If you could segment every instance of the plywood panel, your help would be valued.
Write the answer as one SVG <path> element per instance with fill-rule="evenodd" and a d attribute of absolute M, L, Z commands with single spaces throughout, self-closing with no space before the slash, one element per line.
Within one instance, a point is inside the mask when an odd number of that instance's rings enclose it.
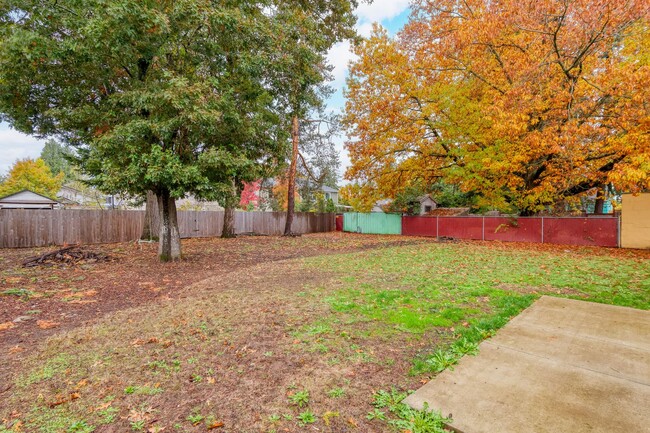
<path fill-rule="evenodd" d="M 630 194 L 624 194 L 622 201 L 621 236 L 621 246 L 624 248 L 635 248 L 650 249 L 650 193 L 644 193 L 637 196 Z"/>

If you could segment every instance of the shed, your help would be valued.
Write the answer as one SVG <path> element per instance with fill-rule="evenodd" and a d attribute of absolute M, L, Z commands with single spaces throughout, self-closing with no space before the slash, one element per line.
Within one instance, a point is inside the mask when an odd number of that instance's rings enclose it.
<path fill-rule="evenodd" d="M 26 189 L 19 192 L 0 198 L 0 209 L 53 209 L 62 207 L 61 203 L 43 195 L 34 192 Z"/>
<path fill-rule="evenodd" d="M 420 197 L 419 196 L 420 206 L 420 215 L 425 215 L 436 209 L 438 206 L 437 202 L 428 194 L 427 194 Z"/>

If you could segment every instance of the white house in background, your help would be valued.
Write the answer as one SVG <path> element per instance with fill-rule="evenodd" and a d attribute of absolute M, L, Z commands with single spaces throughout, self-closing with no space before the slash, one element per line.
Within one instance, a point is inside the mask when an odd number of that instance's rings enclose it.
<path fill-rule="evenodd" d="M 216 201 L 206 201 L 198 199 L 191 194 L 183 198 L 176 200 L 176 206 L 179 211 L 222 211 L 225 209 Z"/>
<path fill-rule="evenodd" d="M 76 209 L 82 208 L 105 209 L 141 209 L 142 207 L 133 206 L 125 199 L 121 196 L 117 195 L 112 195 L 103 193 L 96 189 L 91 187 L 84 187 L 78 188 L 71 184 L 63 185 L 57 195 L 57 199 L 67 208 Z"/>
<path fill-rule="evenodd" d="M 339 197 L 339 190 L 328 186 L 324 186 L 318 190 L 323 193 L 326 200 L 327 199 L 331 199 L 335 205 L 338 205 Z"/>
<path fill-rule="evenodd" d="M 85 191 L 74 187 L 70 185 L 63 185 L 57 195 L 57 199 L 67 208 L 85 208 L 89 207 L 96 208 L 102 208 L 106 206 L 106 195 L 92 188 L 86 188 Z"/>
<path fill-rule="evenodd" d="M 41 195 L 29 190 L 22 190 L 22 191 L 0 198 L 0 209 L 58 209 L 62 207 L 61 203 L 48 197 Z"/>

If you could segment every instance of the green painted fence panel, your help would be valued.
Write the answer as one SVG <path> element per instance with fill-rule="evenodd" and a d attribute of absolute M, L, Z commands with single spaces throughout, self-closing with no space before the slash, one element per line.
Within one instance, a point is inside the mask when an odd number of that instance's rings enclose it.
<path fill-rule="evenodd" d="M 343 228 L 345 232 L 352 232 L 368 234 L 389 234 L 400 235 L 402 232 L 402 217 L 398 214 L 376 213 L 345 213 Z"/>

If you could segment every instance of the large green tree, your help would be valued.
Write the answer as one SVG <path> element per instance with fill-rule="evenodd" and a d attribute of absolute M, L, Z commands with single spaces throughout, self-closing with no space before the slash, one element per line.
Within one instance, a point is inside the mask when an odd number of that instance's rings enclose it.
<path fill-rule="evenodd" d="M 97 186 L 107 191 L 141 195 L 153 190 L 158 198 L 160 213 L 160 256 L 162 260 L 178 259 L 182 255 L 174 200 L 190 192 L 202 197 L 214 196 L 222 187 L 213 179 L 228 181 L 227 176 L 215 173 L 224 163 L 215 160 L 215 155 L 235 155 L 265 164 L 283 150 L 286 141 L 281 133 L 263 134 L 276 128 L 286 106 L 278 101 L 281 83 L 276 77 L 287 75 L 288 60 L 296 34 L 337 34 L 351 26 L 351 2 L 341 0 L 297 1 L 228 1 L 196 0 L 170 1 L 84 0 L 77 2 L 9 0 L 0 4 L 0 113 L 15 129 L 40 136 L 56 135 L 76 147 L 82 169 Z M 304 56 L 301 61 L 312 62 L 319 58 Z M 303 70 L 293 70 L 294 75 L 307 75 Z"/>
<path fill-rule="evenodd" d="M 64 182 L 74 181 L 73 168 L 69 160 L 73 159 L 73 154 L 69 148 L 60 144 L 55 140 L 51 139 L 46 141 L 45 145 L 41 152 L 40 158 L 47 164 L 53 174 L 64 173 Z"/>

